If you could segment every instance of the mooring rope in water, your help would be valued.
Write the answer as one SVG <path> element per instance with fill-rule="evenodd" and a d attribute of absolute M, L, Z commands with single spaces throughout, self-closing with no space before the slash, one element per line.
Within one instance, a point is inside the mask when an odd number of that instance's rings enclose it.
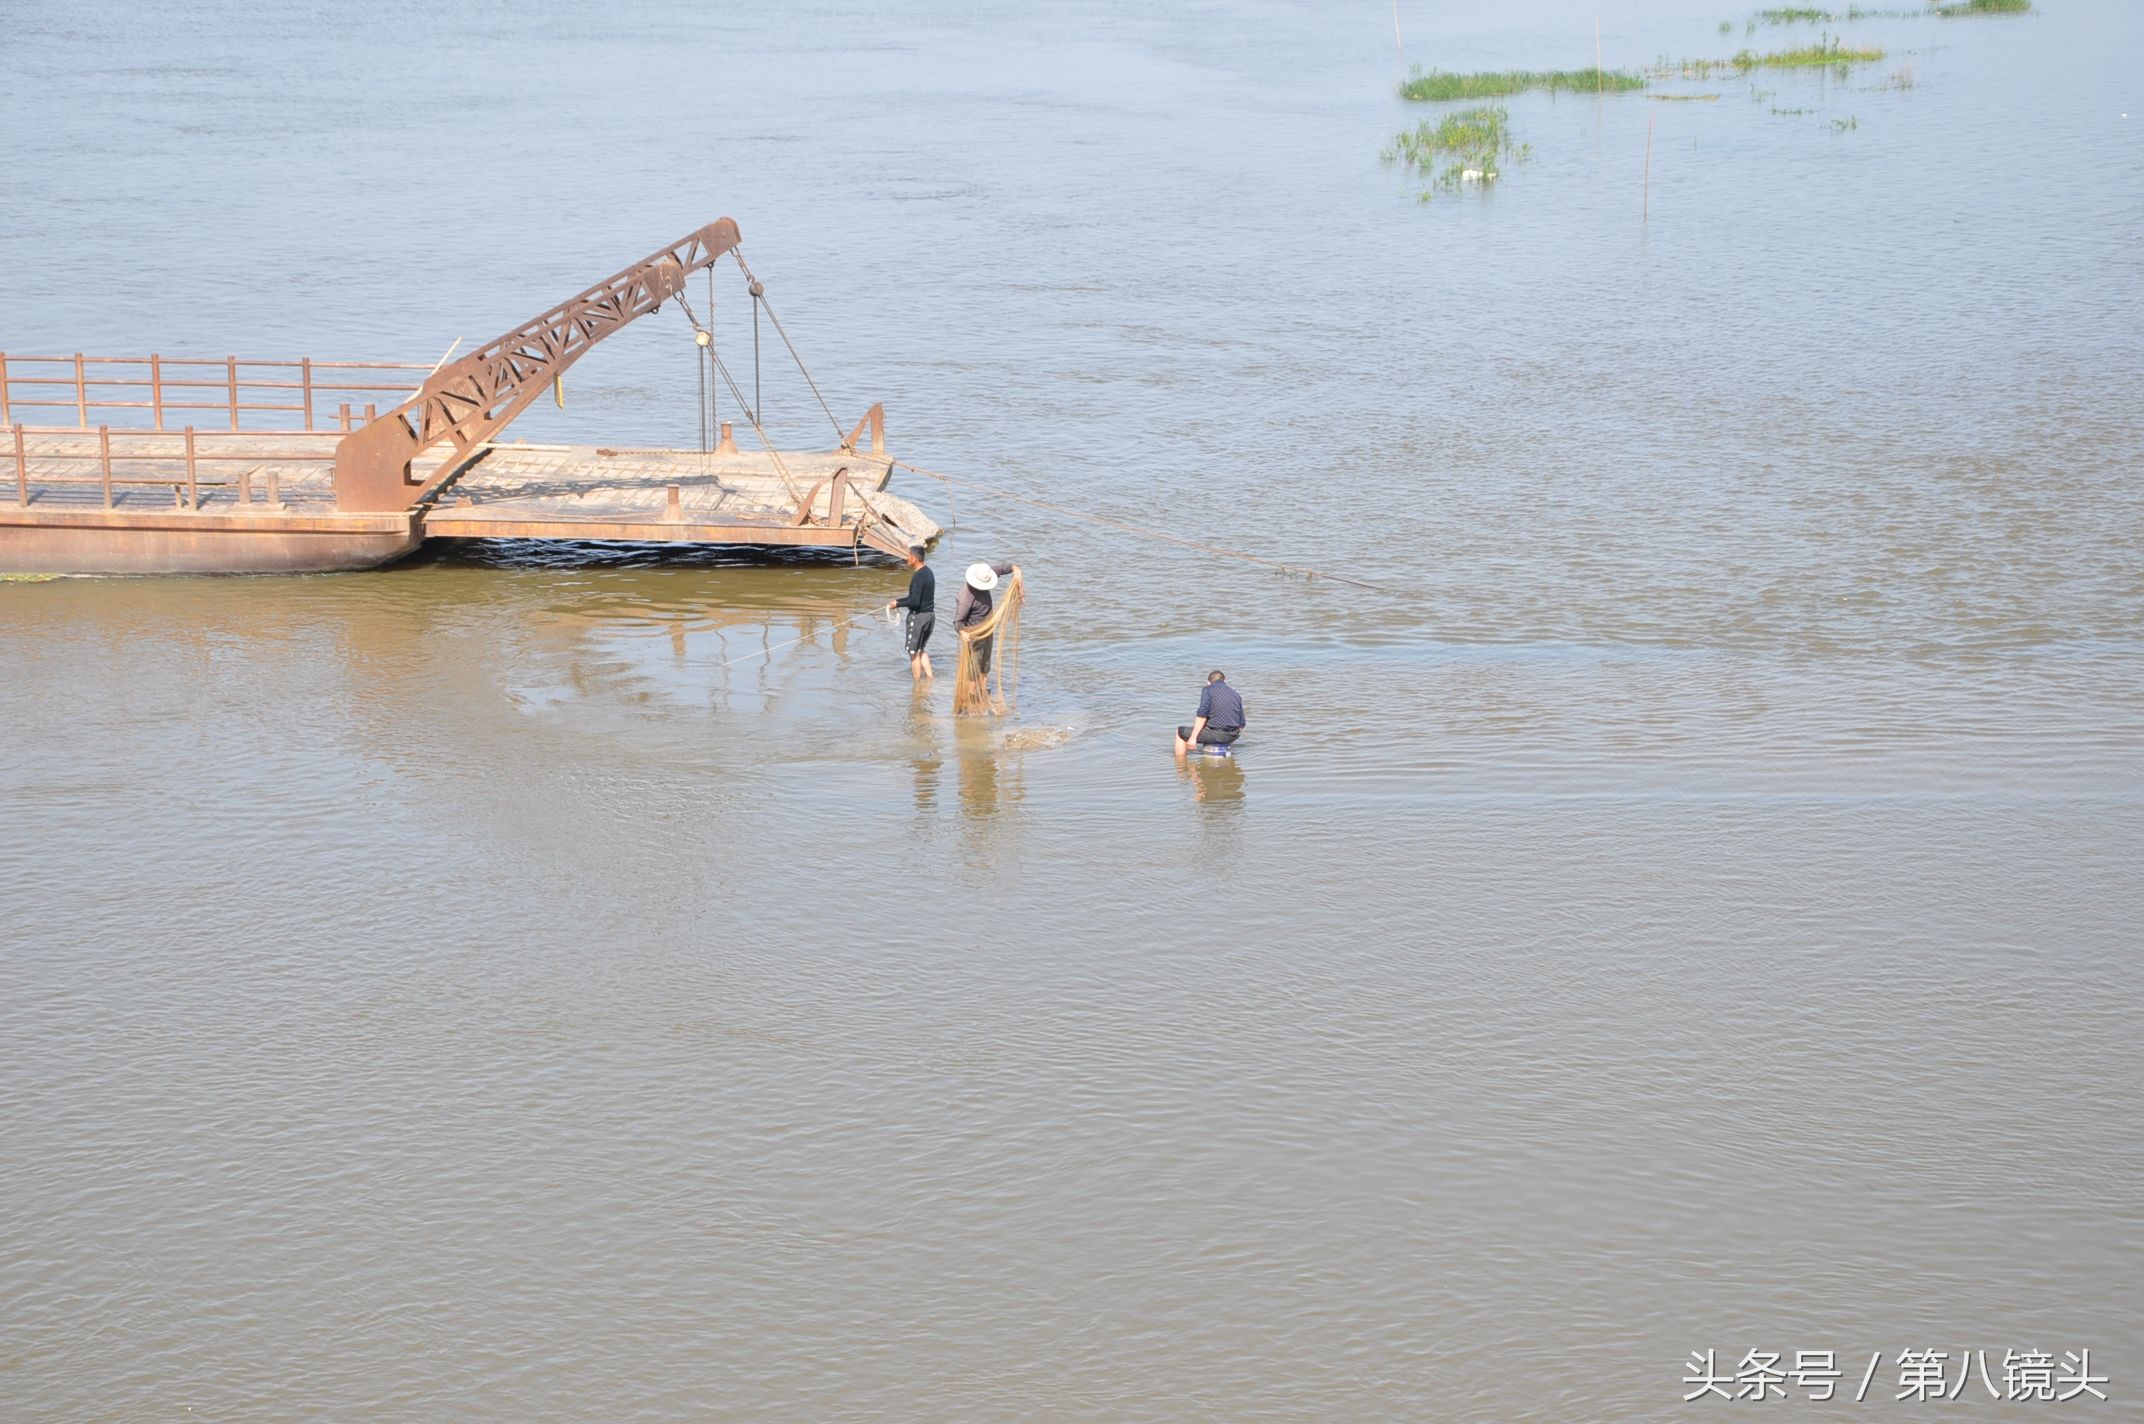
<path fill-rule="evenodd" d="M 964 485 L 985 495 L 1030 505 L 1072 518 L 1103 525 L 1144 537 L 1157 539 L 1204 552 L 1257 564 L 1280 571 L 1313 579 L 1321 578 L 1377 592 L 1389 592 L 1381 585 L 1304 566 L 1294 565 L 1238 550 L 1215 545 L 1157 529 L 1065 507 L 1050 502 L 1000 489 L 971 479 L 956 477 L 900 460 L 892 460 L 893 464 L 918 475 L 939 480 L 949 486 Z"/>
<path fill-rule="evenodd" d="M 815 639 L 819 629 L 782 643 L 772 645 L 734 659 L 717 662 L 715 667 L 726 668 L 742 662 L 770 655 L 785 648 Z M 830 625 L 833 628 L 841 628 L 875 616 L 877 609 L 858 614 Z"/>

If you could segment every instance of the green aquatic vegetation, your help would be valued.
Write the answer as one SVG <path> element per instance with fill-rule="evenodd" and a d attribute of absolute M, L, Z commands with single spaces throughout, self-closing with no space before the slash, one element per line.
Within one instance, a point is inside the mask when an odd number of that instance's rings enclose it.
<path fill-rule="evenodd" d="M 1768 53 L 1745 49 L 1726 60 L 1705 59 L 1661 60 L 1652 73 L 1654 78 L 1710 79 L 1716 73 L 1728 71 L 1744 74 L 1756 69 L 1834 67 L 1842 69 L 1853 64 L 1879 61 L 1885 57 L 1880 48 L 1846 47 L 1838 37 L 1823 34 L 1817 43 Z"/>
<path fill-rule="evenodd" d="M 1858 129 L 1858 121 L 1856 117 L 1850 116 L 1842 119 L 1832 119 L 1831 124 L 1836 131 L 1844 132 Z"/>
<path fill-rule="evenodd" d="M 1857 6 L 1851 6 L 1843 11 L 1831 11 L 1807 7 L 1793 7 L 1766 9 L 1757 12 L 1757 18 L 1764 23 L 1775 25 L 1802 23 L 1831 23 L 1872 18 L 1910 18 L 1919 12 L 1903 10 L 1865 10 Z"/>
<path fill-rule="evenodd" d="M 1838 37 L 1823 36 L 1818 43 L 1760 55 L 1746 49 L 1734 57 L 1732 63 L 1739 69 L 1764 68 L 1843 67 L 1850 64 L 1879 61 L 1884 58 L 1884 51 L 1879 48 L 1847 48 Z"/>
<path fill-rule="evenodd" d="M 1951 0 L 1951 3 L 1937 4 L 1934 9 L 1935 14 L 1945 17 L 1956 17 L 1977 15 L 2026 13 L 2032 9 L 2031 0 Z"/>
<path fill-rule="evenodd" d="M 1799 6 L 1759 9 L 1749 27 L 1753 32 L 1757 24 L 1778 25 L 1809 23 L 1829 23 L 1884 18 L 1893 19 L 1914 18 L 1931 13 L 1930 9 L 1915 10 L 1899 9 L 1864 9 L 1856 5 L 1837 11 Z M 2030 0 L 1990 0 L 1996 7 L 2005 7 L 2014 3 L 2024 7 Z M 1930 0 L 1931 5 L 1939 6 L 1934 12 L 1940 13 L 1940 0 Z M 1971 4 L 1973 0 L 1960 0 L 1961 4 Z"/>
<path fill-rule="evenodd" d="M 1447 113 L 1436 125 L 1424 119 L 1414 130 L 1399 132 L 1380 154 L 1386 162 L 1400 162 L 1433 186 L 1418 196 L 1426 202 L 1435 189 L 1452 190 L 1467 182 L 1493 183 L 1504 161 L 1521 161 L 1530 156 L 1530 146 L 1515 144 L 1509 135 L 1508 113 L 1502 106 L 1479 106 Z"/>
<path fill-rule="evenodd" d="M 1536 90 L 1577 92 L 1601 90 L 1623 91 L 1644 88 L 1647 82 L 1644 76 L 1619 70 L 1493 71 L 1462 73 L 1438 70 L 1424 71 L 1416 66 L 1411 77 L 1401 85 L 1400 92 L 1405 99 L 1424 102 L 1440 102 L 1499 97 Z"/>
<path fill-rule="evenodd" d="M 1655 80 L 1675 78 L 1705 80 L 1711 78 L 1716 72 L 1734 68 L 1732 62 L 1727 60 L 1687 59 L 1675 61 L 1662 57 L 1656 64 L 1651 75 Z"/>

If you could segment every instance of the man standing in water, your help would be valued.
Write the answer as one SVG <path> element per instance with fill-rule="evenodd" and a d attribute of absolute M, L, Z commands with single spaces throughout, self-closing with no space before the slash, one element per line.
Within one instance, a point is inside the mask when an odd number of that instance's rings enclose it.
<path fill-rule="evenodd" d="M 1217 670 L 1210 672 L 1200 699 L 1194 724 L 1176 729 L 1175 754 L 1182 758 L 1194 745 L 1229 746 L 1237 740 L 1246 725 L 1244 706 L 1241 697 L 1226 681 L 1224 672 Z"/>
<path fill-rule="evenodd" d="M 898 608 L 907 610 L 905 645 L 911 664 L 912 679 L 919 680 L 934 678 L 934 672 L 926 649 L 935 624 L 935 573 L 927 566 L 925 546 L 913 545 L 908 549 L 907 562 L 913 573 L 906 597 L 888 602 L 888 611 Z"/>
<path fill-rule="evenodd" d="M 955 632 L 964 631 L 989 619 L 994 607 L 994 591 L 999 578 L 1017 572 L 1017 565 L 1010 563 L 990 564 L 976 563 L 967 570 L 965 582 L 956 604 Z M 978 673 L 987 674 L 990 669 L 993 637 L 986 637 L 976 641 L 975 650 Z"/>

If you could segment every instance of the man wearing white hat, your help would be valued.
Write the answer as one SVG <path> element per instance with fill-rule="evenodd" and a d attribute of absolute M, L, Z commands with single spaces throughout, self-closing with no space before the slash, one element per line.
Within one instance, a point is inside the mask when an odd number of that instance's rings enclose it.
<path fill-rule="evenodd" d="M 995 607 L 993 593 L 999 577 L 1017 573 L 1017 565 L 1010 563 L 991 564 L 977 563 L 969 567 L 956 604 L 955 617 L 956 632 L 962 632 L 987 620 Z M 993 638 L 978 639 L 975 645 L 978 673 L 987 673 L 990 667 Z"/>

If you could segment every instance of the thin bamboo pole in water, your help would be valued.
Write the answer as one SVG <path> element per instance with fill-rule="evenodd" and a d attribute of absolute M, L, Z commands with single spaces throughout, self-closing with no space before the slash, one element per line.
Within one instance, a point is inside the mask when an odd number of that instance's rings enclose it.
<path fill-rule="evenodd" d="M 1656 110 L 1648 113 L 1648 130 L 1645 159 L 1641 216 L 1641 223 L 1649 223 L 1649 185 L 1650 153 L 1653 139 L 1654 121 L 1657 115 Z"/>

